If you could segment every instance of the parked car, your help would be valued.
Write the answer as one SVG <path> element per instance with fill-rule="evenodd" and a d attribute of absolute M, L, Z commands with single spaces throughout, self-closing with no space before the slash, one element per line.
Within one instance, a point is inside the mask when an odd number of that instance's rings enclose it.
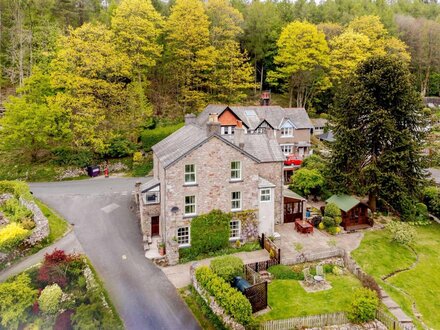
<path fill-rule="evenodd" d="M 285 161 L 284 160 L 284 165 L 289 166 L 293 166 L 291 165 L 297 166 L 301 165 L 302 161 L 302 160 L 299 156 L 295 155 L 289 155 Z"/>

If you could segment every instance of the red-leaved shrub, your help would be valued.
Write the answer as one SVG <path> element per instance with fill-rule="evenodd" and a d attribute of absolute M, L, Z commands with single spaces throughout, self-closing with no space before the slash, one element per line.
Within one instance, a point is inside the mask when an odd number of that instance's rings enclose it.
<path fill-rule="evenodd" d="M 56 283 L 62 288 L 64 288 L 68 285 L 69 281 L 69 275 L 73 269 L 78 269 L 78 267 L 81 267 L 81 261 L 79 256 L 74 254 L 67 254 L 62 250 L 55 249 L 51 254 L 45 254 L 45 258 L 43 264 L 38 271 L 37 277 L 37 281 L 41 284 L 42 287 Z"/>
<path fill-rule="evenodd" d="M 67 310 L 57 316 L 53 329 L 54 330 L 73 330 L 72 324 L 71 321 L 71 317 L 74 313 L 74 311 L 72 310 Z"/>

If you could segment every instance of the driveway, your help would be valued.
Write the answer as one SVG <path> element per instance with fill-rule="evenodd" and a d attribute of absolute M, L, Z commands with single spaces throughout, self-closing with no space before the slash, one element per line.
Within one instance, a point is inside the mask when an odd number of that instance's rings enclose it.
<path fill-rule="evenodd" d="M 193 316 L 163 272 L 143 256 L 142 239 L 135 215 L 130 209 L 132 205 L 132 191 L 135 183 L 140 178 L 98 178 L 88 180 L 51 183 L 34 183 L 30 184 L 32 192 L 37 197 L 54 209 L 74 225 L 74 232 L 84 251 L 90 259 L 104 283 L 107 290 L 127 329 L 200 329 L 199 325 Z"/>

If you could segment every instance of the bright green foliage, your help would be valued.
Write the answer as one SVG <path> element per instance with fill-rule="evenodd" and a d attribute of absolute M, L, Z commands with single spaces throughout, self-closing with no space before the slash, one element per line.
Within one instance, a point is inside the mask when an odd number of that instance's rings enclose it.
<path fill-rule="evenodd" d="M 23 228 L 20 224 L 14 222 L 5 226 L 0 229 L 0 252 L 7 252 L 18 246 L 21 242 L 29 236 L 31 232 Z"/>
<path fill-rule="evenodd" d="M 49 314 L 51 315 L 55 314 L 59 311 L 60 307 L 60 300 L 63 293 L 61 289 L 58 284 L 53 284 L 45 287 L 42 291 L 38 299 L 39 307 L 43 313 Z"/>
<path fill-rule="evenodd" d="M 378 16 L 367 15 L 369 16 L 364 16 L 358 17 L 352 20 L 348 26 L 348 28 L 354 31 L 354 32 L 362 34 L 366 36 L 373 42 L 382 39 L 386 37 L 388 33 L 384 26 L 381 22 Z"/>
<path fill-rule="evenodd" d="M 440 217 L 440 188 L 439 188 L 435 186 L 429 186 L 431 187 L 426 187 L 424 190 L 424 202 L 425 202 L 427 206 L 429 211 L 433 214 L 438 217 Z"/>
<path fill-rule="evenodd" d="M 31 195 L 29 191 L 29 187 L 28 184 L 22 181 L 0 181 L 0 194 L 4 193 L 8 193 L 12 194 L 17 198 L 22 197 L 27 199 L 31 198 Z"/>
<path fill-rule="evenodd" d="M 154 8 L 150 0 L 123 0 L 118 6 L 113 13 L 111 24 L 116 37 L 115 41 L 119 49 L 129 57 L 137 74 L 141 74 L 145 70 L 154 66 L 162 51 L 162 46 L 158 42 L 163 24 L 163 20 L 161 16 Z"/>
<path fill-rule="evenodd" d="M 371 57 L 359 66 L 354 77 L 345 81 L 335 98 L 336 102 L 333 113 L 334 132 L 336 141 L 331 145 L 332 151 L 330 173 L 335 190 L 340 192 L 345 190 L 360 195 L 368 194 L 370 198 L 370 208 L 375 212 L 377 196 L 382 198 L 398 211 L 405 218 L 410 218 L 414 211 L 414 201 L 419 193 L 423 179 L 423 161 L 420 150 L 423 144 L 424 133 L 419 127 L 427 127 L 423 116 L 420 96 L 414 88 L 407 66 L 396 59 L 380 57 Z"/>
<path fill-rule="evenodd" d="M 156 127 L 155 129 L 151 130 L 144 130 L 141 134 L 141 138 L 142 146 L 145 151 L 150 151 L 152 146 L 156 144 L 177 130 L 182 127 L 183 124 L 177 124 L 173 125 Z"/>
<path fill-rule="evenodd" d="M 334 218 L 340 218 L 341 216 L 341 211 L 338 206 L 334 203 L 329 203 L 325 206 L 325 210 L 324 215 L 327 216 Z"/>
<path fill-rule="evenodd" d="M 219 210 L 214 210 L 206 214 L 197 216 L 191 220 L 191 248 L 196 254 L 211 252 L 225 248 L 229 245 L 230 229 L 230 222 L 232 219 L 232 215 L 228 213 L 224 213 Z"/>
<path fill-rule="evenodd" d="M 212 260 L 210 264 L 210 267 L 215 274 L 220 277 L 224 279 L 226 282 L 231 283 L 236 276 L 243 276 L 243 261 L 239 258 L 235 256 L 221 256 L 223 257 L 218 257 Z"/>
<path fill-rule="evenodd" d="M 347 314 L 347 316 L 351 322 L 356 323 L 362 323 L 374 320 L 376 314 L 376 310 L 379 305 L 379 300 L 376 293 L 372 290 L 367 288 L 360 288 L 355 291 L 353 295 L 353 300 L 349 311 Z"/>
<path fill-rule="evenodd" d="M 13 281 L 0 283 L 0 314 L 1 324 L 4 328 L 11 329 L 17 329 L 19 324 L 27 319 L 28 311 L 33 304 L 37 296 L 38 291 L 33 289 L 31 286 L 31 278 L 26 274 L 20 274 Z"/>
<path fill-rule="evenodd" d="M 332 79 L 337 81 L 345 78 L 352 74 L 358 64 L 362 61 L 367 58 L 369 54 L 370 44 L 369 38 L 365 35 L 349 30 L 348 30 L 334 38 L 329 42 L 331 50 L 330 58 Z"/>
<path fill-rule="evenodd" d="M 23 220 L 32 218 L 32 212 L 25 207 L 26 206 L 21 205 L 18 199 L 16 198 L 12 198 L 8 200 L 2 205 L 0 205 L 0 209 L 6 216 L 11 222 L 20 222 Z"/>
<path fill-rule="evenodd" d="M 136 136 L 140 125 L 149 115 L 149 109 L 144 100 L 142 87 L 137 83 L 130 83 L 131 79 L 132 66 L 129 57 L 117 49 L 113 42 L 114 34 L 103 25 L 85 24 L 78 29 L 69 31 L 69 35 L 61 39 L 56 57 L 52 64 L 51 78 L 53 86 L 63 91 L 52 97 L 50 103 L 68 112 L 72 134 L 72 144 L 76 147 L 85 146 L 96 152 L 105 153 L 111 139 L 118 136 L 132 137 Z"/>
<path fill-rule="evenodd" d="M 272 274 L 276 280 L 284 279 L 303 280 L 304 280 L 304 276 L 302 272 L 294 272 L 291 267 L 284 265 L 277 265 L 269 267 L 268 272 Z"/>
<path fill-rule="evenodd" d="M 409 224 L 398 221 L 392 221 L 387 224 L 387 228 L 392 234 L 392 240 L 398 243 L 405 245 L 410 245 L 414 242 L 416 234 L 416 232 L 414 228 L 410 225 Z"/>
<path fill-rule="evenodd" d="M 165 55 L 167 59 L 168 71 L 169 77 L 175 86 L 180 105 L 184 108 L 192 111 L 201 109 L 209 99 L 208 91 L 211 87 L 210 76 L 213 72 L 216 61 L 217 54 L 215 48 L 210 45 L 209 26 L 209 21 L 203 3 L 198 0 L 176 0 L 165 26 L 166 40 L 166 46 Z"/>
<path fill-rule="evenodd" d="M 329 87 L 328 79 L 325 74 L 325 70 L 329 67 L 329 49 L 324 34 L 317 29 L 316 25 L 306 22 L 294 21 L 284 28 L 277 43 L 278 49 L 278 53 L 274 61 L 277 66 L 276 72 L 273 72 L 273 77 L 282 80 L 288 87 L 290 97 L 289 106 L 292 107 L 293 98 L 295 97 L 297 107 L 304 107 L 309 99 L 316 90 Z"/>
<path fill-rule="evenodd" d="M 226 313 L 230 315 L 238 322 L 244 325 L 248 324 L 251 320 L 252 312 L 252 308 L 250 303 L 244 295 L 229 285 L 225 280 L 218 276 L 209 268 L 205 266 L 203 266 L 196 269 L 195 275 L 198 282 L 209 294 L 213 296 L 218 304 L 224 309 Z"/>
<path fill-rule="evenodd" d="M 318 195 L 325 182 L 323 175 L 316 169 L 302 168 L 296 170 L 292 176 L 290 188 L 298 191 L 303 195 L 307 197 L 311 194 Z"/>

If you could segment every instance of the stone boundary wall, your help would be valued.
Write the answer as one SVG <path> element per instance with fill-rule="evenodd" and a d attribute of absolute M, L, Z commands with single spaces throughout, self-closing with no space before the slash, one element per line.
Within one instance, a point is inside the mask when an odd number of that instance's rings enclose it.
<path fill-rule="evenodd" d="M 33 213 L 33 219 L 36 225 L 36 227 L 32 230 L 32 234 L 24 242 L 29 245 L 33 246 L 37 243 L 42 241 L 49 235 L 50 231 L 48 219 L 44 215 L 40 208 L 39 208 L 35 202 L 26 200 L 20 196 L 19 202 L 24 206 Z"/>
<path fill-rule="evenodd" d="M 223 323 L 228 329 L 239 330 L 245 330 L 245 327 L 241 324 L 235 321 L 234 318 L 227 314 L 222 307 L 218 305 L 214 298 L 204 289 L 198 283 L 195 275 L 195 271 L 198 266 L 198 262 L 191 265 L 190 270 L 191 281 L 194 288 L 199 293 L 202 298 L 208 305 L 213 312 L 215 314 L 221 319 Z"/>

